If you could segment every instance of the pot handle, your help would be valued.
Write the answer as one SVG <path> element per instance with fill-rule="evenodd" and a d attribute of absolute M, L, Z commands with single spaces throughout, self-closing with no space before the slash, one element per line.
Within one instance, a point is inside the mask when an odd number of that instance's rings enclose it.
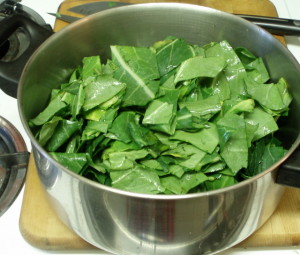
<path fill-rule="evenodd" d="M 1 20 L 0 25 L 0 46 L 2 46 L 13 33 L 19 28 L 21 28 L 29 39 L 29 45 L 21 55 L 14 60 L 5 62 L 0 60 L 0 88 L 6 93 L 16 98 L 17 96 L 17 88 L 19 79 L 23 69 L 29 58 L 42 42 L 46 40 L 49 36 L 53 34 L 51 26 L 47 25 L 43 26 L 38 24 L 28 17 L 24 15 L 16 13 Z M 2 76 L 3 77 L 6 82 L 1 81 Z"/>
<path fill-rule="evenodd" d="M 276 181 L 279 185 L 280 184 L 293 187 L 300 188 L 300 148 L 297 148 L 292 154 L 285 162 L 285 163 L 280 166 L 278 170 Z"/>

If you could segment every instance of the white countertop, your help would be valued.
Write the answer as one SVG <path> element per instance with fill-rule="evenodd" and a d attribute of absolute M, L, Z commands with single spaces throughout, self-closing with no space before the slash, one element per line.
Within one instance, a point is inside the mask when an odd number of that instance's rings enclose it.
<path fill-rule="evenodd" d="M 52 254 L 56 255 L 69 254 L 108 254 L 108 253 L 96 251 L 53 251 L 51 252 L 37 249 L 33 247 L 24 240 L 19 230 L 19 219 L 23 195 L 23 190 L 22 190 L 15 202 L 0 218 L 0 246 L 1 254 L 12 254 L 33 255 Z M 0 115 L 10 121 L 21 133 L 29 149 L 31 148 L 30 143 L 22 126 L 18 113 L 16 99 L 9 97 L 0 90 Z M 218 254 L 221 255 L 292 255 L 300 254 L 300 246 L 296 247 L 279 247 L 265 248 L 237 249 L 233 248 Z M 56 12 L 62 0 L 49 0 L 45 1 L 35 0 L 23 0 L 22 4 L 33 9 L 42 16 L 47 23 L 53 26 L 55 19 L 46 13 L 50 12 Z M 300 19 L 300 0 L 271 0 L 274 4 L 278 12 L 279 17 L 288 18 Z M 287 37 L 286 39 L 289 49 L 300 63 L 300 37 Z"/>

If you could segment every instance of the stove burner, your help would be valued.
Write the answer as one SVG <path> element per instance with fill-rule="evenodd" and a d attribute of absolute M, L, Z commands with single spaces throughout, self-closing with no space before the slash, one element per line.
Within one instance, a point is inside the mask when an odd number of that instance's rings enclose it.
<path fill-rule="evenodd" d="M 29 153 L 27 150 L 26 145 L 23 139 L 18 131 L 12 124 L 2 117 L 0 115 L 0 216 L 9 208 L 16 198 L 20 191 L 24 183 L 27 170 L 27 166 L 29 157 Z"/>
<path fill-rule="evenodd" d="M 0 46 L 0 61 L 4 62 L 8 62 L 12 61 L 16 59 L 25 51 L 29 44 L 28 42 L 29 40 L 26 36 L 22 28 L 17 28 L 15 32 L 6 40 Z M 13 13 L 23 11 L 23 7 L 19 4 L 20 0 L 13 1 L 9 0 L 7 0 L 1 4 L 2 8 L 0 8 L 0 21 L 6 17 L 13 14 Z M 25 45 L 24 46 L 21 44 L 25 43 Z"/>
<path fill-rule="evenodd" d="M 23 29 L 22 28 L 18 28 L 3 44 L 0 48 L 0 61 L 5 62 L 10 62 L 15 60 L 23 54 L 28 47 L 30 43 L 30 40 Z"/>
<path fill-rule="evenodd" d="M 19 79 L 24 66 L 31 55 L 38 46 L 53 33 L 51 27 L 45 23 L 41 16 L 31 9 L 20 4 L 20 0 L 6 0 L 0 4 L 0 83 L 0 88 L 7 94 L 14 97 L 17 97 L 17 88 Z"/>
<path fill-rule="evenodd" d="M 4 45 L 0 46 L 0 60 L 4 61 L 2 60 L 4 60 L 4 57 L 7 53 L 9 49 L 10 45 L 9 41 L 7 40 L 2 44 Z"/>

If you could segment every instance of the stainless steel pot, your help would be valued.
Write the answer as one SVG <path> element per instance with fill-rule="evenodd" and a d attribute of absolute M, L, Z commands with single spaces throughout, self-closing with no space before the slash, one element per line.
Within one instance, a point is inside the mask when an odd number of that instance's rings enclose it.
<path fill-rule="evenodd" d="M 288 166 L 287 162 L 299 145 L 300 116 L 300 69 L 297 62 L 283 45 L 262 29 L 243 19 L 216 10 L 192 5 L 163 3 L 161 4 L 145 4 L 122 7 L 104 11 L 81 20 L 71 25 L 52 36 L 37 50 L 27 64 L 21 77 L 18 95 L 19 109 L 23 124 L 31 140 L 34 156 L 40 179 L 56 212 L 63 222 L 84 239 L 98 247 L 116 254 L 211 254 L 228 248 L 240 242 L 250 235 L 268 219 L 275 209 L 285 188 L 275 182 L 278 169 L 283 163 Z M 84 56 L 99 54 L 104 58 L 109 56 L 109 45 L 116 44 L 146 46 L 169 35 L 186 38 L 190 43 L 202 44 L 225 39 L 234 46 L 245 46 L 256 54 L 263 57 L 273 79 L 284 76 L 289 83 L 294 99 L 288 119 L 282 126 L 284 141 L 290 150 L 282 160 L 258 176 L 228 188 L 202 193 L 183 195 L 150 195 L 130 193 L 101 185 L 76 175 L 53 160 L 37 142 L 30 130 L 27 121 L 41 111 L 45 106 L 51 90 L 59 85 L 81 61 Z"/>

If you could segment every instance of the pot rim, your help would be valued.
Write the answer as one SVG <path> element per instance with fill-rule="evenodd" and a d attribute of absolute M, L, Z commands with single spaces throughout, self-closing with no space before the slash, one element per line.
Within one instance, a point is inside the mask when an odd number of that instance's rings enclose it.
<path fill-rule="evenodd" d="M 73 177 L 94 187 L 102 189 L 105 191 L 114 193 L 119 195 L 133 197 L 142 199 L 159 200 L 173 200 L 190 199 L 220 194 L 221 193 L 231 192 L 233 190 L 238 189 L 251 184 L 264 176 L 274 171 L 290 157 L 293 152 L 299 147 L 300 141 L 300 133 L 297 137 L 285 156 L 280 160 L 259 174 L 231 186 L 222 188 L 215 190 L 194 193 L 177 195 L 155 194 L 137 193 L 123 190 L 104 185 L 75 173 L 62 165 L 52 158 L 48 152 L 41 146 L 39 144 L 33 135 L 23 114 L 22 107 L 20 98 L 22 93 L 24 80 L 26 76 L 27 70 L 31 63 L 33 62 L 36 55 L 40 54 L 45 46 L 53 41 L 58 37 L 66 33 L 70 30 L 76 29 L 76 27 L 80 27 L 81 23 L 91 22 L 92 20 L 97 19 L 105 15 L 109 15 L 113 12 L 123 12 L 123 10 L 127 10 L 152 7 L 159 8 L 165 8 L 174 7 L 182 9 L 183 8 L 189 9 L 195 11 L 213 13 L 235 19 L 239 22 L 243 22 L 257 29 L 261 32 L 274 40 L 275 44 L 280 45 L 279 47 L 289 55 L 300 73 L 300 65 L 295 58 L 284 45 L 275 38 L 267 31 L 251 22 L 233 14 L 212 8 L 193 4 L 183 3 L 141 3 L 117 7 L 117 8 L 108 9 L 85 17 L 67 26 L 48 38 L 32 55 L 24 68 L 19 82 L 18 93 L 17 93 L 19 113 L 23 126 L 34 148 L 35 148 L 41 153 L 53 164 L 57 167 Z"/>

